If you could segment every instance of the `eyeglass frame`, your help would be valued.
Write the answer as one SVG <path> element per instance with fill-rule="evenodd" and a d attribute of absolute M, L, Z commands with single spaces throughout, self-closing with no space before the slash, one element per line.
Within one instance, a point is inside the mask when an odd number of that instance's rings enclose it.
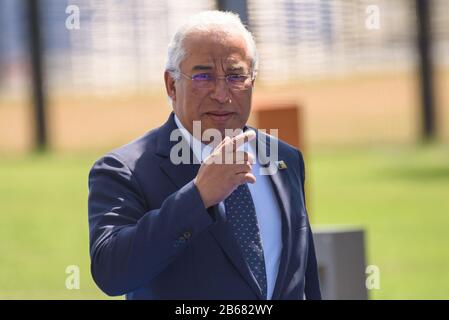
<path fill-rule="evenodd" d="M 249 90 L 253 85 L 253 81 L 255 80 L 255 76 L 253 72 L 246 74 L 230 74 L 222 76 L 218 76 L 214 75 L 213 78 L 216 86 L 216 81 L 220 79 L 224 79 L 228 88 L 232 90 L 243 91 Z M 230 83 L 227 78 L 231 76 L 246 76 L 245 80 L 246 82 L 249 78 L 251 81 L 251 85 L 246 88 L 239 89 L 235 88 L 233 88 L 229 85 Z M 194 84 L 195 82 L 199 83 L 201 81 L 195 80 L 192 78 L 196 75 L 189 75 L 182 72 L 178 70 L 174 71 L 171 71 L 175 74 L 178 74 L 189 80 L 191 80 Z"/>

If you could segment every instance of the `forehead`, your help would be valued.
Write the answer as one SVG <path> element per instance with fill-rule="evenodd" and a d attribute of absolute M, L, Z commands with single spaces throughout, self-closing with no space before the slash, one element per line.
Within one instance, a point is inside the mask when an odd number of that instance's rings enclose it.
<path fill-rule="evenodd" d="M 181 64 L 181 69 L 188 71 L 198 65 L 205 66 L 209 66 L 213 68 L 225 67 L 226 69 L 231 68 L 241 68 L 249 70 L 251 62 L 245 40 L 242 36 L 230 34 L 226 34 L 217 32 L 196 32 L 188 35 L 184 40 L 183 44 L 186 54 L 184 59 Z"/>

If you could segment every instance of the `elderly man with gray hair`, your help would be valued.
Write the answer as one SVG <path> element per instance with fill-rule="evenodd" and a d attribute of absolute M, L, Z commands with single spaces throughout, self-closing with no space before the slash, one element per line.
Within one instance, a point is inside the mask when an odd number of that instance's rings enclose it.
<path fill-rule="evenodd" d="M 168 48 L 168 60 L 164 76 L 166 91 L 173 110 L 166 123 L 124 146 L 110 152 L 96 162 L 90 172 L 88 208 L 89 212 L 91 269 L 95 282 L 108 295 L 125 295 L 129 299 L 236 299 L 255 300 L 321 298 L 314 245 L 305 204 L 304 185 L 305 174 L 303 158 L 300 151 L 274 137 L 247 127 L 258 65 L 258 56 L 254 39 L 234 13 L 216 11 L 206 11 L 193 16 L 176 32 Z"/>

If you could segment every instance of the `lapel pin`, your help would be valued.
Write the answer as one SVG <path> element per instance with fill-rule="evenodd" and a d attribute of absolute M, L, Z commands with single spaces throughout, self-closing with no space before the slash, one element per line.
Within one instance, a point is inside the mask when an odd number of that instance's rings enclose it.
<path fill-rule="evenodd" d="M 277 166 L 279 170 L 287 169 L 287 167 L 286 163 L 282 160 L 278 161 L 277 162 Z"/>

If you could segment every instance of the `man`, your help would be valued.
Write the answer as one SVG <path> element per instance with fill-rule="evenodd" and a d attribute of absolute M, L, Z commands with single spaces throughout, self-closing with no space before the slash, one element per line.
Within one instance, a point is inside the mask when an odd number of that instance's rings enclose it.
<path fill-rule="evenodd" d="M 245 126 L 250 113 L 252 92 L 257 68 L 257 53 L 253 38 L 241 23 L 237 15 L 215 11 L 207 11 L 192 17 L 175 35 L 169 47 L 168 61 L 165 73 L 166 90 L 174 111 L 164 125 L 147 133 L 142 137 L 106 155 L 94 164 L 89 177 L 89 208 L 91 267 L 93 277 L 99 287 L 110 296 L 126 294 L 129 299 L 321 299 L 312 235 L 306 212 L 304 193 L 304 163 L 300 152 L 289 145 L 261 133 L 256 134 Z M 258 151 L 266 139 L 277 143 L 278 166 L 272 175 L 264 174 L 265 161 Z M 252 140 L 258 144 L 243 150 L 246 140 Z M 173 132 L 180 130 L 180 140 L 173 140 Z M 201 127 L 199 136 L 194 134 L 198 123 Z M 206 132 L 219 133 L 212 139 Z M 188 161 L 179 162 L 179 157 L 186 156 Z M 180 143 L 189 147 L 178 149 Z"/>

